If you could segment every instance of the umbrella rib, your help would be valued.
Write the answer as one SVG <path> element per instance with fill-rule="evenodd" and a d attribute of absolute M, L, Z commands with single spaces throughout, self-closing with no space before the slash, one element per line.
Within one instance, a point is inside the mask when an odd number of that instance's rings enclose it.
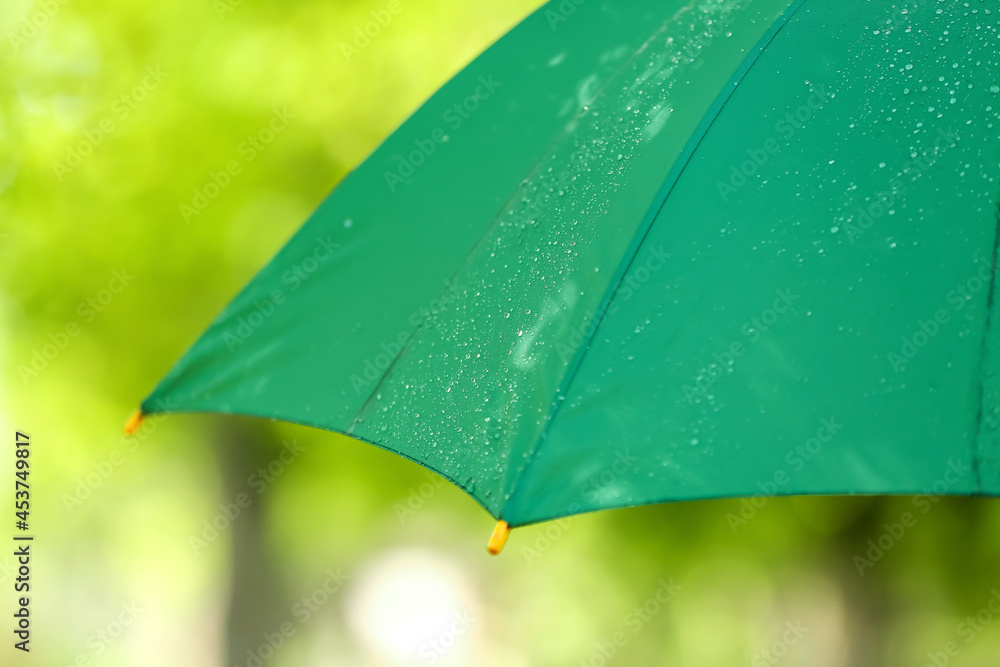
<path fill-rule="evenodd" d="M 975 422 L 975 435 L 972 442 L 971 462 L 978 492 L 982 494 L 981 445 L 984 437 L 983 420 L 986 391 L 984 385 L 984 367 L 990 355 L 990 334 L 994 324 L 993 314 L 995 306 L 995 297 L 996 277 L 998 265 L 998 254 L 1000 254 L 1000 195 L 996 203 L 996 218 L 990 268 L 990 280 L 987 293 L 986 316 L 979 357 L 979 369 L 977 387 L 977 412 Z"/>
<path fill-rule="evenodd" d="M 354 428 L 366 410 L 397 362 L 424 327 L 426 319 L 414 328 L 407 339 L 374 384 L 373 388 L 354 416 L 345 434 L 353 437 Z M 463 269 L 468 265 L 478 250 L 487 239 L 502 215 L 517 198 L 521 188 L 518 184 L 491 218 L 483 232 L 449 278 L 447 283 L 454 283 Z M 690 10 L 690 7 L 684 7 L 667 20 L 648 38 L 638 47 L 632 55 L 621 64 L 593 94 L 589 101 L 591 103 L 602 95 L 616 80 L 617 75 L 625 70 L 630 62 L 643 52 L 656 37 L 665 31 L 668 26 L 682 14 Z M 562 132 L 548 143 L 525 174 L 527 178 L 539 171 L 544 161 L 568 134 L 568 130 L 564 128 Z M 573 119 L 579 119 L 585 115 L 586 104 Z"/>
<path fill-rule="evenodd" d="M 667 175 L 662 186 L 635 235 L 629 249 L 624 256 L 604 298 L 595 313 L 596 326 L 588 327 L 590 333 L 578 349 L 552 404 L 544 425 L 528 460 L 516 476 L 508 494 L 507 505 L 511 502 L 518 490 L 525 471 L 532 466 L 547 437 L 561 406 L 565 401 L 559 399 L 567 395 L 571 387 L 612 302 L 660 212 L 696 151 L 738 86 L 779 33 L 806 1 L 794 0 L 769 28 L 736 70 L 688 142 L 675 164 Z"/>

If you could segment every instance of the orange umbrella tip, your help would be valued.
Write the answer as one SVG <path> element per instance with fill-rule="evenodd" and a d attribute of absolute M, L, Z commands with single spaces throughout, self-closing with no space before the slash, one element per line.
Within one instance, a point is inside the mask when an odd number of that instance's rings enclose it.
<path fill-rule="evenodd" d="M 500 520 L 497 524 L 487 546 L 487 551 L 492 555 L 498 555 L 502 550 L 507 541 L 511 529 L 506 521 Z"/>
<path fill-rule="evenodd" d="M 124 431 L 126 435 L 131 435 L 135 434 L 141 425 L 144 419 L 144 415 L 140 409 L 136 409 L 129 418 L 124 427 Z"/>

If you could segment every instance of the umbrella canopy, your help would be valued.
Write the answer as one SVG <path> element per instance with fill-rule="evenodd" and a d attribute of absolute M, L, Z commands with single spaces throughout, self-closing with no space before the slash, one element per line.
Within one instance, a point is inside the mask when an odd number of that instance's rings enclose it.
<path fill-rule="evenodd" d="M 332 192 L 302 228 L 241 292 L 143 402 L 141 413 L 204 411 L 256 415 L 342 432 L 410 458 L 458 484 L 506 527 L 593 510 L 690 499 L 761 494 L 1000 493 L 1000 443 L 997 431 L 1000 345 L 994 292 L 1000 163 L 1000 38 L 997 12 L 984 3 L 873 2 L 866 0 L 560 1 L 546 4 L 444 86 Z"/>

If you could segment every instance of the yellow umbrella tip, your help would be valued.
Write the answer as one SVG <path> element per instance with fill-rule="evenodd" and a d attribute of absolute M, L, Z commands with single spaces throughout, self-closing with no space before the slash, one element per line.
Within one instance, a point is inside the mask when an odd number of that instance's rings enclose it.
<path fill-rule="evenodd" d="M 487 551 L 492 555 L 498 555 L 502 550 L 507 541 L 511 529 L 506 521 L 500 520 L 497 524 L 487 546 Z"/>
<path fill-rule="evenodd" d="M 144 415 L 140 409 L 136 409 L 130 416 L 124 427 L 124 431 L 126 435 L 132 435 L 136 433 L 143 421 Z"/>

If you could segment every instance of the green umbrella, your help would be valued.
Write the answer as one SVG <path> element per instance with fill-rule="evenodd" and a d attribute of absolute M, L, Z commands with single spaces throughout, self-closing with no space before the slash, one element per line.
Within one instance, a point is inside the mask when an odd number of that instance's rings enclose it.
<path fill-rule="evenodd" d="M 341 432 L 410 458 L 456 483 L 500 521 L 491 550 L 498 551 L 510 527 L 600 509 L 701 498 L 786 494 L 1000 494 L 998 330 L 994 292 L 1000 163 L 1000 43 L 997 12 L 986 3 L 844 0 L 646 1 L 563 0 L 546 4 L 444 86 L 333 191 L 301 229 L 240 293 L 144 401 L 140 413 L 211 411 L 268 417 Z"/>

